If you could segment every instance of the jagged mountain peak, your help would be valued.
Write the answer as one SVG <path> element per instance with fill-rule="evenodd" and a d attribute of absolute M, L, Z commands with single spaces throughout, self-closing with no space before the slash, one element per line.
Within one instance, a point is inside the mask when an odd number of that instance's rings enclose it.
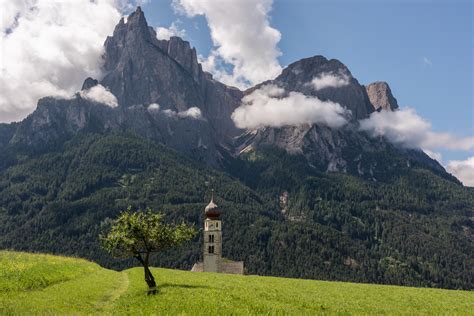
<path fill-rule="evenodd" d="M 142 10 L 139 6 L 134 12 L 130 14 L 126 20 L 122 18 L 115 28 L 113 35 L 108 37 L 104 45 L 105 49 L 104 59 L 105 61 L 105 70 L 109 71 L 116 67 L 116 52 L 122 53 L 122 51 L 133 51 L 133 55 L 128 57 L 141 58 L 146 51 L 142 49 L 153 47 L 172 58 L 182 66 L 195 75 L 197 80 L 198 72 L 202 71 L 198 62 L 195 48 L 191 47 L 190 43 L 177 36 L 173 36 L 168 40 L 159 40 L 153 27 L 149 26 Z"/>
<path fill-rule="evenodd" d="M 366 86 L 366 90 L 370 101 L 373 106 L 375 111 L 385 110 L 389 110 L 393 111 L 399 108 L 397 100 L 393 95 L 390 87 L 387 82 L 381 81 L 377 81 Z"/>
<path fill-rule="evenodd" d="M 301 59 L 287 66 L 277 78 L 265 82 L 247 90 L 245 93 L 247 94 L 264 85 L 271 84 L 275 84 L 283 88 L 288 91 L 293 91 L 300 92 L 308 96 L 316 97 L 324 101 L 329 100 L 338 103 L 345 108 L 351 111 L 353 121 L 366 118 L 374 111 L 364 87 L 355 79 L 346 65 L 336 59 L 328 59 L 320 54 L 312 57 Z M 318 88 L 315 84 L 314 80 L 318 78 L 324 82 L 327 82 L 328 77 L 334 77 L 328 81 L 338 81 L 337 86 L 333 86 L 331 82 L 324 84 L 323 88 Z"/>
<path fill-rule="evenodd" d="M 145 54 L 144 48 L 147 44 L 157 39 L 153 29 L 149 27 L 143 12 L 139 6 L 136 11 L 129 15 L 126 20 L 122 17 L 121 19 L 115 28 L 112 36 L 108 36 L 104 44 L 105 52 L 103 57 L 104 61 L 104 71 L 113 71 L 121 61 L 121 55 L 125 52 L 123 51 L 132 52 L 136 57 Z"/>
<path fill-rule="evenodd" d="M 132 107 L 136 105 L 146 106 L 156 103 L 163 110 L 182 112 L 195 107 L 199 108 L 203 117 L 212 126 L 213 132 L 218 143 L 224 142 L 226 138 L 235 136 L 238 130 L 234 125 L 230 117 L 231 113 L 239 104 L 242 94 L 239 89 L 234 89 L 216 81 L 209 75 L 203 71 L 201 66 L 198 62 L 196 50 L 186 41 L 178 37 L 172 37 L 168 40 L 161 40 L 157 39 L 155 30 L 147 25 L 143 12 L 138 9 L 127 20 L 119 23 L 114 32 L 105 42 L 104 67 L 106 74 L 100 83 L 115 95 L 120 107 Z"/>
<path fill-rule="evenodd" d="M 304 72 L 308 72 L 313 75 L 324 72 L 343 72 L 351 76 L 349 69 L 342 62 L 337 59 L 328 59 L 324 56 L 320 55 L 315 55 L 315 56 L 304 58 L 292 63 L 287 67 L 283 70 L 282 75 L 284 75 L 288 72 L 290 72 L 298 74 Z"/>
<path fill-rule="evenodd" d="M 199 80 L 199 76 L 202 71 L 200 64 L 198 63 L 196 50 L 191 46 L 189 42 L 184 40 L 179 37 L 174 36 L 167 40 L 159 40 L 153 27 L 149 26 L 142 10 L 138 7 L 136 11 L 129 15 L 127 19 L 122 18 L 115 28 L 112 36 L 109 36 L 104 43 L 105 51 L 103 58 L 104 60 L 104 71 L 109 72 L 113 71 L 124 63 L 129 62 L 141 63 L 152 62 L 156 57 L 150 56 L 150 51 L 155 50 L 163 55 L 172 59 L 192 74 L 194 80 Z M 125 54 L 126 61 L 123 56 Z"/>
<path fill-rule="evenodd" d="M 148 26 L 146 19 L 141 9 L 137 9 L 128 18 L 127 22 L 122 21 L 117 25 L 112 36 L 105 41 L 104 68 L 106 74 L 100 84 L 108 88 L 118 98 L 119 106 L 128 107 L 139 104 L 146 105 L 157 103 L 164 109 L 169 109 L 175 111 L 183 111 L 191 107 L 202 107 L 203 101 L 198 85 L 200 68 L 198 66 L 196 54 L 191 49 L 189 43 L 175 39 L 168 41 L 159 41 L 153 29 Z M 171 43 L 176 47 L 178 42 L 183 44 L 173 50 L 169 49 Z"/>
<path fill-rule="evenodd" d="M 144 36 L 148 37 L 149 35 L 148 28 L 149 30 L 148 25 L 144 12 L 142 11 L 140 6 L 138 6 L 136 10 L 129 15 L 126 20 L 123 17 L 116 27 L 116 29 L 120 29 L 124 26 L 126 26 L 128 30 L 135 30 L 139 33 L 141 31 Z"/>
<path fill-rule="evenodd" d="M 195 48 L 191 47 L 190 43 L 177 36 L 173 36 L 168 40 L 158 40 L 158 46 L 172 58 L 188 71 L 192 76 L 195 81 L 199 81 L 199 78 L 202 74 L 202 68 L 197 59 L 197 53 Z"/>

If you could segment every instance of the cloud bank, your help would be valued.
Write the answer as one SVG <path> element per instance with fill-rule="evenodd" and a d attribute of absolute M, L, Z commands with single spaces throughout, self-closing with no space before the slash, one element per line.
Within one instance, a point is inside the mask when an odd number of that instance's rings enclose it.
<path fill-rule="evenodd" d="M 435 149 L 462 150 L 466 151 L 474 148 L 474 137 L 468 137 L 460 138 L 448 133 L 441 133 L 432 131 L 431 123 L 421 117 L 411 108 L 407 108 L 396 111 L 384 111 L 372 113 L 368 119 L 360 120 L 360 129 L 366 131 L 374 137 L 383 136 L 392 142 L 410 148 L 422 148 L 430 150 Z"/>
<path fill-rule="evenodd" d="M 337 88 L 345 86 L 349 84 L 349 76 L 345 74 L 322 73 L 311 81 L 311 84 L 315 90 L 319 90 L 331 87 L 332 88 Z"/>
<path fill-rule="evenodd" d="M 439 162 L 440 163 L 442 163 L 442 155 L 441 153 L 432 151 L 428 149 L 423 149 L 423 152 L 430 157 L 430 158 L 435 160 Z"/>
<path fill-rule="evenodd" d="M 445 150 L 468 151 L 474 149 L 474 137 L 458 137 L 449 133 L 434 132 L 430 123 L 418 115 L 413 109 L 406 108 L 396 111 L 387 111 L 375 112 L 367 119 L 360 121 L 360 128 L 375 137 L 380 136 L 386 137 L 390 142 L 409 148 L 421 148 L 431 158 L 442 164 L 447 171 L 451 173 L 457 178 L 466 186 L 474 186 L 474 156 L 464 160 L 451 160 L 444 164 L 442 154 L 436 150 Z"/>
<path fill-rule="evenodd" d="M 188 117 L 196 119 L 202 119 L 202 114 L 200 109 L 196 107 L 192 107 L 185 111 L 179 112 L 178 111 L 177 115 L 183 117 Z"/>
<path fill-rule="evenodd" d="M 451 173 L 462 182 L 465 186 L 469 186 L 474 187 L 474 156 L 467 159 L 459 161 L 459 160 L 450 161 L 447 166 L 447 170 Z"/>
<path fill-rule="evenodd" d="M 147 110 L 152 112 L 157 111 L 159 111 L 160 107 L 160 105 L 156 103 L 154 103 L 150 104 L 147 108 Z"/>
<path fill-rule="evenodd" d="M 118 106 L 118 102 L 116 97 L 107 89 L 103 86 L 99 84 L 87 90 L 86 90 L 79 93 L 82 98 L 95 102 L 104 104 L 112 108 L 114 108 Z"/>
<path fill-rule="evenodd" d="M 127 1 L 103 0 L 91 1 L 87 0 L 65 1 L 38 0 L 34 1 L 24 0 L 0 0 L 0 6 L 2 10 L 2 19 L 0 19 L 0 49 L 1 53 L 0 64 L 0 122 L 8 122 L 22 119 L 25 115 L 33 111 L 39 98 L 46 96 L 68 97 L 80 88 L 85 77 L 100 77 L 100 57 L 103 51 L 103 42 L 107 35 L 111 34 L 115 25 L 121 16 L 120 7 L 126 5 Z"/>
<path fill-rule="evenodd" d="M 242 105 L 233 112 L 232 118 L 237 127 L 242 128 L 257 128 L 267 126 L 273 127 L 294 126 L 317 123 L 336 128 L 340 127 L 347 123 L 347 118 L 351 112 L 343 108 L 337 103 L 329 101 L 322 101 L 315 97 L 310 97 L 294 91 L 285 94 L 285 90 L 274 85 L 266 85 L 243 98 Z"/>
<path fill-rule="evenodd" d="M 158 39 L 161 40 L 168 40 L 173 36 L 177 36 L 183 38 L 185 37 L 186 33 L 184 29 L 179 29 L 178 25 L 177 27 L 177 22 L 173 22 L 170 26 L 169 28 L 161 27 L 157 27 L 156 30 L 156 34 Z"/>
<path fill-rule="evenodd" d="M 474 156 L 469 157 L 465 160 L 451 160 L 444 164 L 441 153 L 432 151 L 425 149 L 422 150 L 431 158 L 439 162 L 447 171 L 453 175 L 459 180 L 466 186 L 474 187 Z"/>
<path fill-rule="evenodd" d="M 161 111 L 164 114 L 169 117 L 174 118 L 186 118 L 199 119 L 203 119 L 202 113 L 200 109 L 197 107 L 192 107 L 184 111 L 175 111 L 168 109 Z M 160 112 L 160 105 L 156 103 L 152 103 L 146 108 L 150 112 Z"/>
<path fill-rule="evenodd" d="M 208 58 L 202 61 L 204 69 L 214 74 L 217 79 L 225 83 L 239 87 L 245 88 L 268 79 L 273 78 L 281 72 L 281 67 L 277 59 L 282 54 L 277 46 L 281 36 L 279 31 L 271 27 L 269 13 L 272 7 L 272 0 L 173 0 L 174 5 L 177 11 L 185 14 L 190 17 L 202 14 L 206 19 L 211 33 L 211 37 L 215 47 Z"/>

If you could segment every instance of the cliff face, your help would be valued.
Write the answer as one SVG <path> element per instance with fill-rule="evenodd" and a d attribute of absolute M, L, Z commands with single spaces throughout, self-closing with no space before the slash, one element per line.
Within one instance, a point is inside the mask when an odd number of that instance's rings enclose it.
<path fill-rule="evenodd" d="M 182 42 L 176 45 L 177 40 L 172 40 L 167 43 L 160 43 L 157 39 L 153 29 L 148 27 L 147 23 L 142 11 L 139 9 L 130 15 L 126 24 L 123 18 L 116 27 L 112 37 L 108 37 L 105 43 L 104 68 L 106 74 L 100 83 L 109 89 L 117 97 L 119 105 L 126 108 L 135 105 L 148 105 L 156 102 L 164 109 L 170 109 L 176 111 L 183 111 L 192 106 L 202 107 L 204 101 L 200 93 L 199 76 L 202 71 L 197 63 L 195 51 L 190 48 L 188 43 Z M 168 54 L 168 47 L 173 47 L 172 56 Z M 177 52 L 178 45 L 181 51 Z"/>
<path fill-rule="evenodd" d="M 389 86 L 386 82 L 375 82 L 366 86 L 366 91 L 370 101 L 375 111 L 386 110 L 394 111 L 399 108 L 398 103 L 394 96 L 392 94 L 391 90 Z"/>
<path fill-rule="evenodd" d="M 185 111 L 192 107 L 198 107 L 214 132 L 217 142 L 226 141 L 227 136 L 235 136 L 238 132 L 229 116 L 238 105 L 242 94 L 238 89 L 227 86 L 213 80 L 211 75 L 202 71 L 202 66 L 198 63 L 195 49 L 190 47 L 189 43 L 177 37 L 172 37 L 168 40 L 158 40 L 154 30 L 148 26 L 142 11 L 138 9 L 131 14 L 126 23 L 122 19 L 116 27 L 114 34 L 105 41 L 104 67 L 107 74 L 100 83 L 106 87 L 117 97 L 121 107 L 128 107 L 139 104 L 146 105 L 155 103 L 159 104 L 162 110 Z"/>

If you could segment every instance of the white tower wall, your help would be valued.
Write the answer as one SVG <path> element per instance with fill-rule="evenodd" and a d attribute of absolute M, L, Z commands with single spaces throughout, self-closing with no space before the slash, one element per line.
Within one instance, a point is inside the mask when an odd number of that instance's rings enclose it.
<path fill-rule="evenodd" d="M 222 225 L 220 220 L 212 219 L 207 218 L 204 222 L 204 243 L 203 266 L 203 272 L 221 272 L 222 250 Z"/>

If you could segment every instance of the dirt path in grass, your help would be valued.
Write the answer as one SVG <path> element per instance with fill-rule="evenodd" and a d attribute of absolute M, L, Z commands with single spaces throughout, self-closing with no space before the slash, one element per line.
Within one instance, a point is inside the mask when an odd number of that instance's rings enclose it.
<path fill-rule="evenodd" d="M 111 309 L 111 308 L 116 300 L 127 291 L 129 285 L 129 281 L 128 274 L 124 271 L 120 272 L 119 283 L 118 287 L 117 287 L 106 294 L 96 305 L 96 309 L 97 311 L 102 313 L 106 312 Z"/>

